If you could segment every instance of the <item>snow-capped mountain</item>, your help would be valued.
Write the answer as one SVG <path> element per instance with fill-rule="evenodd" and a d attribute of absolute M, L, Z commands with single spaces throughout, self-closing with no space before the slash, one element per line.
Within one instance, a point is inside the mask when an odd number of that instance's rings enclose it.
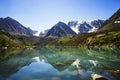
<path fill-rule="evenodd" d="M 32 35 L 35 36 L 39 36 L 40 32 L 41 31 L 37 31 Z"/>
<path fill-rule="evenodd" d="M 47 34 L 49 30 L 48 28 L 47 30 L 41 31 L 39 34 L 40 37 L 45 37 Z"/>
<path fill-rule="evenodd" d="M 71 29 L 75 32 L 77 33 L 75 34 L 84 33 L 88 33 L 96 31 L 99 27 L 103 24 L 104 20 L 95 20 L 90 22 L 82 21 L 84 22 L 76 21 L 72 21 L 68 22 L 68 27 L 69 25 Z"/>

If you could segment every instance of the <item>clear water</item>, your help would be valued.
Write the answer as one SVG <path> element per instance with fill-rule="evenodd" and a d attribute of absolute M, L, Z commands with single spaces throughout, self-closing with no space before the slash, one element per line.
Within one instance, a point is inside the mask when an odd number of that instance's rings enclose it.
<path fill-rule="evenodd" d="M 120 70 L 120 50 L 116 49 L 96 49 L 92 50 L 88 49 L 70 48 L 61 48 L 57 47 L 59 48 L 38 48 L 30 50 L 20 50 L 16 51 L 12 50 L 8 51 L 0 51 L 0 80 L 90 80 L 91 74 L 95 73 L 106 77 L 112 80 L 116 80 L 119 79 L 106 71 L 111 70 Z"/>

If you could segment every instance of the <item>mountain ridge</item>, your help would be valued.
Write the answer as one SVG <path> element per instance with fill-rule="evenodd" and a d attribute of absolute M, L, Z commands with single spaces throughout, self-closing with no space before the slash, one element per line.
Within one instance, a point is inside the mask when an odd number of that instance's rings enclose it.
<path fill-rule="evenodd" d="M 35 33 L 35 31 L 34 31 L 29 28 L 27 28 L 14 19 L 10 18 L 11 17 L 8 17 L 4 18 L 0 18 L 0 29 L 1 29 L 8 33 L 12 35 L 19 35 L 30 36 L 34 35 L 32 34 Z"/>
<path fill-rule="evenodd" d="M 98 32 L 107 32 L 116 31 L 120 31 L 120 9 L 118 9 L 110 18 L 106 20 L 103 24 L 97 31 Z"/>
<path fill-rule="evenodd" d="M 99 20 L 94 20 L 89 22 L 83 21 L 82 22 L 78 21 L 72 21 L 68 22 L 68 27 L 69 25 L 71 29 L 77 33 L 75 34 L 87 33 L 94 32 L 103 24 L 104 20 L 103 20 L 97 19 Z"/>
<path fill-rule="evenodd" d="M 46 36 L 47 37 L 52 37 L 56 38 L 61 37 L 68 37 L 72 36 L 76 34 L 69 26 L 64 23 L 60 21 L 52 27 L 48 32 Z"/>

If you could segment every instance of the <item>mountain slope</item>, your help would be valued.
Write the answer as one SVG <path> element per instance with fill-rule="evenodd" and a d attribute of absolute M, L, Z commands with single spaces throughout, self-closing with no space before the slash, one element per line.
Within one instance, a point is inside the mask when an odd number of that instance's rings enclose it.
<path fill-rule="evenodd" d="M 11 47 L 19 47 L 23 46 L 21 42 L 16 39 L 14 39 L 16 38 L 10 35 L 11 34 L 6 33 L 1 30 L 0 31 L 0 49 L 6 47 L 6 48 Z"/>
<path fill-rule="evenodd" d="M 101 20 L 97 19 L 99 20 L 94 20 L 90 22 L 82 21 L 84 22 L 76 21 L 72 21 L 68 22 L 68 26 L 70 26 L 70 28 L 78 34 L 81 33 L 88 33 L 96 31 L 99 27 L 103 24 L 104 20 Z"/>
<path fill-rule="evenodd" d="M 68 39 L 69 38 L 65 38 L 61 40 L 61 38 L 53 41 L 48 44 L 47 46 L 76 46 L 80 47 L 95 48 L 106 48 L 104 47 L 109 48 L 120 48 L 120 8 L 115 14 L 106 21 L 105 20 L 105 24 L 104 22 L 103 25 L 99 28 L 97 32 L 90 33 L 86 33 L 78 34 L 74 36 L 73 37 Z"/>
<path fill-rule="evenodd" d="M 64 23 L 63 22 L 59 22 L 51 28 L 48 32 L 46 36 L 47 37 L 56 37 L 54 38 L 63 37 L 69 37 L 75 34 L 76 34 L 71 28 Z"/>
<path fill-rule="evenodd" d="M 0 18 L 0 29 L 1 29 L 8 33 L 12 35 L 19 35 L 30 36 L 35 32 L 33 31 L 29 28 L 24 27 L 24 26 L 15 20 L 9 17 L 5 17 L 7 18 Z"/>
<path fill-rule="evenodd" d="M 99 28 L 97 32 L 107 32 L 120 31 L 120 8 L 117 12 L 112 15 L 109 19 L 105 21 L 103 25 Z"/>

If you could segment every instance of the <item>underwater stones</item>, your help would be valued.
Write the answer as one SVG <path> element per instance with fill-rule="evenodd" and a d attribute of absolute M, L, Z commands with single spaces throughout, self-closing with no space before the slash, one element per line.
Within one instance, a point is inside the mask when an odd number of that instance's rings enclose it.
<path fill-rule="evenodd" d="M 91 80 L 111 80 L 103 76 L 96 74 L 91 74 Z"/>

